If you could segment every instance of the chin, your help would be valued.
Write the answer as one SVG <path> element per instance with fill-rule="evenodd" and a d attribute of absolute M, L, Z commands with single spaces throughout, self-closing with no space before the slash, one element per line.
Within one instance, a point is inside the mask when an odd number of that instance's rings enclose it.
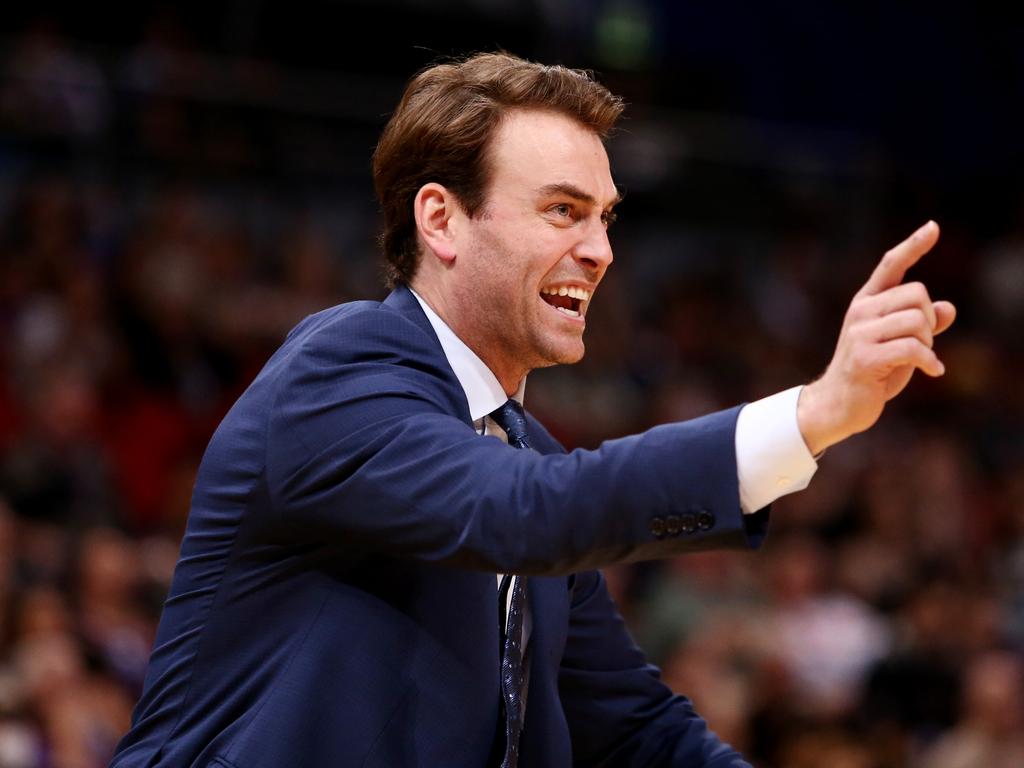
<path fill-rule="evenodd" d="M 533 363 L 529 368 L 537 368 L 578 363 L 584 356 L 585 348 L 582 331 L 575 333 L 566 333 L 563 328 L 556 331 L 552 329 L 545 333 L 534 335 L 531 342 Z"/>
<path fill-rule="evenodd" d="M 581 344 L 579 349 L 567 355 L 561 362 L 561 364 L 574 364 L 579 362 L 583 359 L 585 352 L 584 348 Z"/>
<path fill-rule="evenodd" d="M 581 340 L 576 343 L 560 345 L 558 348 L 549 350 L 550 354 L 545 356 L 548 361 L 547 365 L 565 365 L 574 364 L 580 362 L 584 356 L 585 348 Z"/>

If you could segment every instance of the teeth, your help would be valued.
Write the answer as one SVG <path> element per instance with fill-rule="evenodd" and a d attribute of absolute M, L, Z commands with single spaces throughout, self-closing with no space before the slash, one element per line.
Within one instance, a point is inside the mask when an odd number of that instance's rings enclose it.
<path fill-rule="evenodd" d="M 560 307 L 556 307 L 557 310 L 562 312 L 572 317 L 579 317 L 579 312 L 571 309 Z"/>
<path fill-rule="evenodd" d="M 573 286 L 563 286 L 544 288 L 541 292 L 548 295 L 567 296 L 582 301 L 588 301 L 590 297 L 590 292 L 584 288 Z"/>

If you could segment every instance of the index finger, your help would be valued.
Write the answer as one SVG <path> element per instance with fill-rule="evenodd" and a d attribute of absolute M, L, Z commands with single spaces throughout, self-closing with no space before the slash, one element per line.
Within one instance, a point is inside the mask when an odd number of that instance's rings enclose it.
<path fill-rule="evenodd" d="M 873 295 L 893 287 L 901 283 L 908 269 L 935 245 L 939 236 L 939 226 L 933 221 L 928 221 L 911 236 L 888 251 L 883 257 L 859 293 L 863 295 Z"/>

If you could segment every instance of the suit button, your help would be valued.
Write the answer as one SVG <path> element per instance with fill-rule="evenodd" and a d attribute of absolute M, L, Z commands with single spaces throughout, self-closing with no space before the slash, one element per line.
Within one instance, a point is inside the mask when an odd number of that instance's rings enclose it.
<path fill-rule="evenodd" d="M 668 534 L 674 536 L 679 535 L 681 528 L 681 524 L 680 517 L 676 515 L 670 515 L 665 518 L 665 528 Z"/>
<path fill-rule="evenodd" d="M 700 530 L 708 531 L 715 526 L 715 516 L 711 513 L 707 511 L 701 511 L 697 518 L 697 524 Z"/>
<path fill-rule="evenodd" d="M 665 522 L 663 518 L 659 517 L 652 517 L 649 522 L 649 531 L 655 536 L 659 538 L 663 536 L 665 532 Z"/>
<path fill-rule="evenodd" d="M 687 534 L 691 534 L 695 532 L 697 528 L 697 517 L 693 514 L 688 513 L 681 516 L 680 521 L 680 528 L 683 533 Z"/>

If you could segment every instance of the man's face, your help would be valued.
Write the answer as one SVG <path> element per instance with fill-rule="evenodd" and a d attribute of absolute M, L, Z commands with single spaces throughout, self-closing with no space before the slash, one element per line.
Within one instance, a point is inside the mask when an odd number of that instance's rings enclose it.
<path fill-rule="evenodd" d="M 577 361 L 584 355 L 585 317 L 595 290 L 613 257 L 606 230 L 619 197 L 610 174 L 608 158 L 599 136 L 567 117 L 545 111 L 517 110 L 508 114 L 496 131 L 490 148 L 491 178 L 484 204 L 473 218 L 461 218 L 455 241 L 456 262 L 450 287 L 449 325 L 483 360 L 506 387 L 514 387 L 530 369 Z"/>

